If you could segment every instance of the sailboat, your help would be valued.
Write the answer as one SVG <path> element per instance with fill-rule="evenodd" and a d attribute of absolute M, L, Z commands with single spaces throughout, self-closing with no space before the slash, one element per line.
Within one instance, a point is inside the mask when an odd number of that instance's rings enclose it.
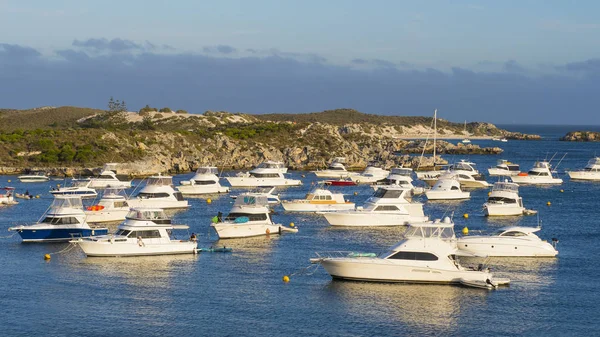
<path fill-rule="evenodd" d="M 469 144 L 467 143 L 471 143 L 471 142 L 468 138 L 466 138 L 462 140 L 462 143 Z M 465 119 L 464 128 L 464 133 L 467 133 L 466 125 L 466 121 Z"/>
<path fill-rule="evenodd" d="M 435 161 L 436 155 L 437 131 L 437 108 L 434 112 L 433 125 L 434 132 L 433 137 L 433 170 L 427 171 L 416 171 L 417 178 L 421 180 L 429 178 L 430 179 L 439 177 L 441 174 L 447 170 L 447 165 L 436 165 Z M 427 138 L 421 155 L 421 159 L 424 156 L 426 145 L 428 138 Z M 420 168 L 420 162 L 419 165 Z"/>

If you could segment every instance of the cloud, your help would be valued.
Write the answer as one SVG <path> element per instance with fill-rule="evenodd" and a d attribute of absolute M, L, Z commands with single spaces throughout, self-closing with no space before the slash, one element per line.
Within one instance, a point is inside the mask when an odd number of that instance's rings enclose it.
<path fill-rule="evenodd" d="M 82 41 L 77 40 L 77 39 L 72 42 L 73 46 L 97 51 L 101 51 L 120 52 L 136 50 L 145 50 L 146 48 L 140 44 L 134 42 L 130 40 L 128 40 L 117 38 L 110 40 L 103 38 L 90 38 L 90 39 Z M 152 44 L 151 47 L 155 47 Z"/>
<path fill-rule="evenodd" d="M 348 65 L 337 65 L 328 62 L 318 55 L 276 51 L 235 57 L 223 57 L 229 54 L 198 54 L 187 52 L 164 52 L 152 50 L 150 45 L 142 42 L 143 50 L 124 43 L 129 49 L 114 48 L 103 42 L 85 40 L 69 49 L 58 50 L 50 57 L 45 57 L 36 49 L 20 45 L 0 44 L 0 89 L 3 107 L 23 108 L 46 105 L 71 105 L 104 108 L 109 97 L 124 99 L 133 111 L 145 105 L 181 108 L 193 112 L 216 110 L 256 113 L 279 112 L 308 112 L 341 107 L 350 107 L 369 113 L 401 115 L 428 115 L 437 107 L 442 118 L 450 120 L 480 120 L 501 123 L 540 123 L 539 115 L 543 112 L 545 123 L 600 124 L 599 117 L 589 116 L 590 107 L 600 106 L 600 95 L 596 94 L 600 81 L 600 60 L 594 59 L 557 66 L 563 70 L 543 75 L 532 75 L 514 60 L 505 61 L 504 70 L 482 71 L 458 67 L 446 72 L 431 68 L 423 69 L 384 66 L 388 63 L 356 58 Z M 365 61 L 368 65 L 382 63 L 380 67 L 363 67 Z M 117 52 L 97 52 L 100 47 L 102 51 L 121 50 Z"/>
<path fill-rule="evenodd" d="M 237 49 L 231 46 L 227 45 L 218 45 L 214 46 L 207 46 L 203 47 L 203 51 L 206 53 L 213 53 L 230 54 L 234 53 L 238 50 Z"/>

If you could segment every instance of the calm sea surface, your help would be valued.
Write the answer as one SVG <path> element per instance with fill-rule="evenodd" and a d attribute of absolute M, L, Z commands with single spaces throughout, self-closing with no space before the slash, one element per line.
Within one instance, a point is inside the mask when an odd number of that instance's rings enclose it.
<path fill-rule="evenodd" d="M 206 253 L 184 256 L 120 258 L 86 258 L 77 248 L 44 261 L 43 255 L 65 249 L 69 244 L 21 244 L 19 236 L 0 239 L 0 334 L 4 336 L 23 335 L 60 336 L 64 335 L 225 336 L 298 336 L 507 335 L 600 335 L 600 329 L 600 183 L 571 182 L 563 175 L 566 182 L 560 187 L 521 187 L 521 193 L 526 207 L 539 210 L 543 228 L 540 235 L 543 239 L 559 238 L 557 259 L 519 259 L 493 258 L 491 263 L 494 273 L 512 280 L 510 287 L 492 291 L 439 285 L 376 284 L 356 282 L 333 281 L 321 267 L 312 275 L 292 275 L 290 284 L 283 284 L 281 278 L 309 265 L 309 259 L 316 251 L 347 250 L 378 252 L 397 242 L 404 228 L 342 229 L 329 227 L 323 217 L 285 213 L 279 205 L 272 218 L 283 224 L 296 223 L 300 233 L 279 236 L 217 241 L 216 234 L 209 231 L 210 219 L 219 211 L 227 213 L 233 202 L 227 195 L 213 197 L 210 206 L 202 198 L 190 199 L 191 209 L 175 214 L 175 222 L 188 224 L 193 232 L 200 233 L 198 246 L 223 245 L 233 247 L 233 253 Z M 592 156 L 600 153 L 600 143 L 569 143 L 556 140 L 568 131 L 580 129 L 576 127 L 520 126 L 503 126 L 516 131 L 542 134 L 542 141 L 472 141 L 480 146 L 501 146 L 506 152 L 498 156 L 444 157 L 449 160 L 470 159 L 484 170 L 501 158 L 517 162 L 525 171 L 538 159 L 550 158 L 557 151 L 554 164 L 567 152 L 557 171 L 583 167 Z M 508 225 L 537 225 L 536 216 L 504 219 L 487 219 L 481 212 L 488 190 L 474 190 L 471 200 L 457 203 L 425 203 L 425 214 L 439 218 L 454 211 L 457 232 L 465 226 L 472 230 L 489 230 Z M 0 186 L 13 186 L 22 192 L 26 189 L 42 198 L 29 201 L 21 200 L 19 205 L 0 208 L 0 236 L 10 235 L 6 230 L 10 225 L 36 222 L 52 201 L 48 189 L 61 181 L 38 184 L 20 184 L 14 176 L 0 176 Z M 315 179 L 307 173 L 304 186 L 281 190 L 282 199 L 303 197 Z M 369 195 L 371 187 L 339 188 L 360 205 Z M 192 175 L 187 174 L 175 177 L 175 183 Z M 292 172 L 292 176 L 299 177 L 306 172 Z M 471 215 L 467 220 L 462 217 L 463 212 Z"/>

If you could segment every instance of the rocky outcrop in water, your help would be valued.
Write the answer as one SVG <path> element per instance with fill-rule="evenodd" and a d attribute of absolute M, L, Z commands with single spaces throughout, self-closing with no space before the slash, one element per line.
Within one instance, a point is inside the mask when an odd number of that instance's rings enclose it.
<path fill-rule="evenodd" d="M 568 133 L 564 136 L 560 138 L 561 141 L 584 142 L 596 142 L 600 141 L 600 132 L 584 131 L 574 131 Z"/>

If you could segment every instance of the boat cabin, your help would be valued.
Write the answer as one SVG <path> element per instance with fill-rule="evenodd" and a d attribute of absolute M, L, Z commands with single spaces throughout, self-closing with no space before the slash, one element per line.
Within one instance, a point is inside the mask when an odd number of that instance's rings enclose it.
<path fill-rule="evenodd" d="M 277 169 L 284 169 L 285 167 L 285 165 L 281 162 L 267 160 L 259 164 L 256 168 L 260 168 Z"/>
<path fill-rule="evenodd" d="M 163 209 L 157 208 L 135 208 L 130 210 L 126 216 L 126 220 L 142 221 L 146 221 L 151 222 L 155 224 L 171 224 L 171 220 L 166 214 Z"/>
<path fill-rule="evenodd" d="M 267 196 L 263 195 L 257 195 L 243 194 L 237 197 L 230 213 L 226 216 L 224 220 L 230 222 L 239 222 L 241 223 L 251 221 L 263 221 L 270 220 L 268 200 Z"/>
<path fill-rule="evenodd" d="M 199 175 L 209 175 L 211 174 L 218 175 L 219 172 L 218 171 L 217 167 L 200 167 L 196 170 L 196 174 Z"/>
<path fill-rule="evenodd" d="M 167 186 L 172 186 L 172 177 L 168 176 L 153 176 L 148 178 L 147 185 Z"/>

